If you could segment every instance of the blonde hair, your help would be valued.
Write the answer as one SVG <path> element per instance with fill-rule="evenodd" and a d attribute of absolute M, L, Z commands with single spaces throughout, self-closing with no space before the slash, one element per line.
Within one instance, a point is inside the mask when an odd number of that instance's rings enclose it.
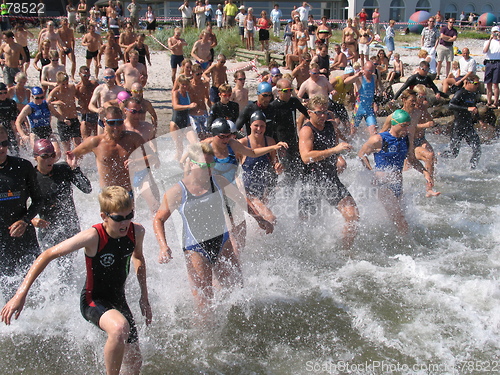
<path fill-rule="evenodd" d="M 418 53 L 418 57 L 421 58 L 426 58 L 428 56 L 428 52 L 425 50 L 421 49 Z"/>
<path fill-rule="evenodd" d="M 328 106 L 328 98 L 324 95 L 315 95 L 311 97 L 307 105 L 308 110 L 312 110 L 318 107 Z"/>
<path fill-rule="evenodd" d="M 56 81 L 57 83 L 61 83 L 69 80 L 69 76 L 65 72 L 59 71 L 56 75 Z"/>
<path fill-rule="evenodd" d="M 187 78 L 184 74 L 180 74 L 177 79 L 177 81 L 181 84 L 185 84 L 190 82 L 189 78 Z"/>
<path fill-rule="evenodd" d="M 218 89 L 220 93 L 232 93 L 232 87 L 228 84 L 221 84 Z"/>
<path fill-rule="evenodd" d="M 205 155 L 209 155 L 214 156 L 214 152 L 212 146 L 208 143 L 195 143 L 188 146 L 187 153 L 188 158 L 192 160 L 196 160 L 200 158 Z"/>
<path fill-rule="evenodd" d="M 101 212 L 108 213 L 118 212 L 130 210 L 133 208 L 133 204 L 132 199 L 128 191 L 124 188 L 120 186 L 110 186 L 102 189 L 101 193 L 100 193 L 98 198 Z"/>

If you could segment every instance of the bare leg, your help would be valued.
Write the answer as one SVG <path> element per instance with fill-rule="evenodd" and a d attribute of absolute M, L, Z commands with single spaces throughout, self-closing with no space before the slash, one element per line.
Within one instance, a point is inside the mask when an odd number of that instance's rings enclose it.
<path fill-rule="evenodd" d="M 142 365 L 142 356 L 140 350 L 139 344 L 137 343 L 125 344 L 125 350 L 123 360 L 123 368 L 120 374 L 126 375 L 130 374 L 131 375 L 139 375 Z"/>
<path fill-rule="evenodd" d="M 403 210 L 401 206 L 401 202 L 400 198 L 396 197 L 395 193 L 391 190 L 387 188 L 379 188 L 379 196 L 382 203 L 391 220 L 395 225 L 400 234 L 405 235 L 408 233 L 408 224 L 405 218 Z"/>
<path fill-rule="evenodd" d="M 128 321 L 118 310 L 113 309 L 105 312 L 101 317 L 99 321 L 99 326 L 107 333 L 108 337 L 104 349 L 104 358 L 107 375 L 119 375 L 126 344 L 126 340 L 128 339 L 130 328 Z"/>
<path fill-rule="evenodd" d="M 337 208 L 343 216 L 346 222 L 344 226 L 343 233 L 343 245 L 344 249 L 350 249 L 354 242 L 355 238 L 357 234 L 357 224 L 359 220 L 359 213 L 355 202 L 353 198 L 350 196 L 341 200 L 338 205 Z"/>
<path fill-rule="evenodd" d="M 205 322 L 210 316 L 211 301 L 213 298 L 212 275 L 212 269 L 207 259 L 202 254 L 192 251 L 185 251 L 184 254 L 190 283 L 193 296 L 197 306 L 197 311 L 201 319 Z"/>
<path fill-rule="evenodd" d="M 434 180 L 434 173 L 435 155 L 433 150 L 429 143 L 425 143 L 423 146 L 415 148 L 415 155 L 417 159 L 423 161 L 426 169 L 429 173 L 432 179 Z M 426 183 L 426 197 L 438 196 L 441 192 L 434 191 L 432 184 Z"/>

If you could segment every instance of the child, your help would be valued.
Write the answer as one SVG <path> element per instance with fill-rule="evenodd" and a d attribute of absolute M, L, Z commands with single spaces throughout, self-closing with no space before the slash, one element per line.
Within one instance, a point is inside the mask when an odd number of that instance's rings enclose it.
<path fill-rule="evenodd" d="M 246 78 L 244 70 L 239 70 L 234 73 L 235 85 L 231 95 L 230 100 L 238 103 L 239 107 L 239 112 L 242 113 L 244 109 L 247 105 L 249 100 L 249 93 L 248 89 L 244 87 L 245 82 Z"/>
<path fill-rule="evenodd" d="M 452 62 L 452 68 L 447 78 L 452 78 L 456 80 L 459 80 L 461 76 L 460 71 L 459 61 L 455 60 L 453 61 Z"/>
<path fill-rule="evenodd" d="M 394 71 L 390 71 L 387 77 L 387 80 L 391 85 L 400 78 L 404 76 L 404 67 L 402 62 L 400 59 L 400 54 L 398 53 L 394 53 L 393 70 Z"/>
<path fill-rule="evenodd" d="M 37 278 L 52 260 L 84 248 L 87 267 L 87 278 L 80 301 L 82 316 L 106 332 L 108 337 L 105 347 L 104 358 L 107 373 L 119 373 L 123 359 L 130 365 L 129 371 L 139 373 L 142 362 L 135 323 L 126 301 L 124 288 L 131 261 L 134 265 L 141 291 L 140 304 L 142 314 L 146 317 L 146 324 L 150 324 L 152 316 L 148 298 L 145 263 L 143 252 L 144 227 L 131 221 L 134 215 L 132 199 L 126 189 L 116 186 L 110 186 L 103 189 L 99 196 L 99 200 L 102 222 L 44 251 L 33 264 L 15 295 L 4 307 L 1 312 L 2 321 L 9 325 L 14 314 L 18 318 L 24 306 L 29 289 Z"/>
<path fill-rule="evenodd" d="M 218 88 L 218 93 L 220 100 L 213 105 L 210 110 L 209 117 L 207 123 L 210 128 L 213 121 L 218 118 L 222 118 L 236 122 L 240 111 L 238 103 L 230 100 L 232 93 L 232 89 L 230 85 L 226 84 L 221 84 Z"/>

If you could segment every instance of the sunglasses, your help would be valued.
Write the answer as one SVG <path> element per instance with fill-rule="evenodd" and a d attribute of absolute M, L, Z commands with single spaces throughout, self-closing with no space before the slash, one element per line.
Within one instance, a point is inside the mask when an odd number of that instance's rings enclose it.
<path fill-rule="evenodd" d="M 113 76 L 104 76 L 104 79 L 111 79 L 115 78 L 114 74 Z"/>
<path fill-rule="evenodd" d="M 142 90 L 131 90 L 132 93 L 141 93 L 144 91 Z"/>
<path fill-rule="evenodd" d="M 134 109 L 125 108 L 126 111 L 133 114 L 137 114 L 141 112 L 140 110 Z"/>
<path fill-rule="evenodd" d="M 265 93 L 260 95 L 262 95 L 262 97 L 266 98 L 274 96 L 271 94 L 267 94 Z"/>
<path fill-rule="evenodd" d="M 88 74 L 81 74 L 81 76 L 85 77 L 89 77 L 92 75 Z"/>
<path fill-rule="evenodd" d="M 37 155 L 43 159 L 55 158 L 56 157 L 56 153 L 55 152 L 50 154 L 45 154 Z"/>
<path fill-rule="evenodd" d="M 198 166 L 202 169 L 212 168 L 214 167 L 216 163 L 214 162 L 206 163 L 208 162 L 199 162 L 192 159 L 190 159 L 191 162 Z M 228 135 L 227 137 L 229 137 Z"/>
<path fill-rule="evenodd" d="M 291 92 L 292 90 L 292 88 L 283 88 L 285 89 L 280 89 L 281 92 L 286 93 Z"/>
<path fill-rule="evenodd" d="M 105 215 L 110 218 L 115 222 L 120 222 L 133 219 L 134 215 L 134 211 L 132 211 L 127 215 L 126 216 L 120 215 L 110 215 L 109 213 L 105 212 Z"/>
<path fill-rule="evenodd" d="M 37 100 L 44 99 L 44 96 L 35 96 L 34 99 L 39 99 Z"/>
<path fill-rule="evenodd" d="M 245 81 L 247 79 L 245 78 L 239 78 L 235 80 L 241 81 Z"/>
<path fill-rule="evenodd" d="M 311 113 L 313 113 L 318 116 L 326 115 L 329 112 L 326 110 L 321 111 L 317 110 L 319 111 L 314 111 L 310 110 Z"/>
<path fill-rule="evenodd" d="M 223 97 L 230 97 L 231 95 L 232 94 L 224 93 L 220 93 L 219 95 Z"/>
<path fill-rule="evenodd" d="M 5 141 L 1 141 L 0 144 L 1 147 L 8 147 L 10 145 L 10 141 L 8 140 L 3 140 Z"/>
<path fill-rule="evenodd" d="M 481 82 L 475 81 L 467 81 L 470 83 L 476 85 L 477 85 Z"/>
<path fill-rule="evenodd" d="M 229 135 L 217 135 L 218 138 L 223 139 L 227 139 L 231 137 L 230 133 Z"/>
<path fill-rule="evenodd" d="M 106 123 L 110 126 L 118 126 L 123 125 L 124 121 L 123 119 L 116 119 L 112 120 L 106 119 Z"/>
<path fill-rule="evenodd" d="M 311 75 L 317 75 L 320 73 L 318 72 L 310 72 Z"/>
<path fill-rule="evenodd" d="M 200 76 L 204 73 L 195 73 L 196 76 Z"/>

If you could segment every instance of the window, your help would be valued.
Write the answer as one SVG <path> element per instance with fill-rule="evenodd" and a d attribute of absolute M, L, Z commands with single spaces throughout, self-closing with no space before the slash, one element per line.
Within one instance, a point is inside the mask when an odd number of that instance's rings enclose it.
<path fill-rule="evenodd" d="M 481 13 L 493 13 L 493 7 L 489 4 L 485 4 L 482 8 Z"/>
<path fill-rule="evenodd" d="M 428 0 L 419 0 L 417 3 L 415 10 L 415 12 L 420 11 L 425 11 L 430 12 L 431 8 L 430 4 Z"/>
<path fill-rule="evenodd" d="M 377 0 L 365 0 L 363 4 L 363 7 L 368 15 L 368 19 L 370 19 L 372 18 L 372 14 L 376 8 L 379 8 L 379 5 Z"/>
<path fill-rule="evenodd" d="M 466 14 L 475 13 L 476 9 L 475 11 L 475 6 L 472 4 L 467 4 L 464 8 L 465 15 Z"/>
<path fill-rule="evenodd" d="M 444 17 L 445 19 L 446 20 L 453 17 L 453 18 L 457 19 L 458 15 L 457 11 L 457 7 L 453 4 L 448 4 L 445 9 Z"/>
<path fill-rule="evenodd" d="M 403 0 L 392 0 L 390 7 L 389 19 L 392 19 L 396 21 L 396 22 L 400 22 L 405 20 L 405 4 Z"/>

